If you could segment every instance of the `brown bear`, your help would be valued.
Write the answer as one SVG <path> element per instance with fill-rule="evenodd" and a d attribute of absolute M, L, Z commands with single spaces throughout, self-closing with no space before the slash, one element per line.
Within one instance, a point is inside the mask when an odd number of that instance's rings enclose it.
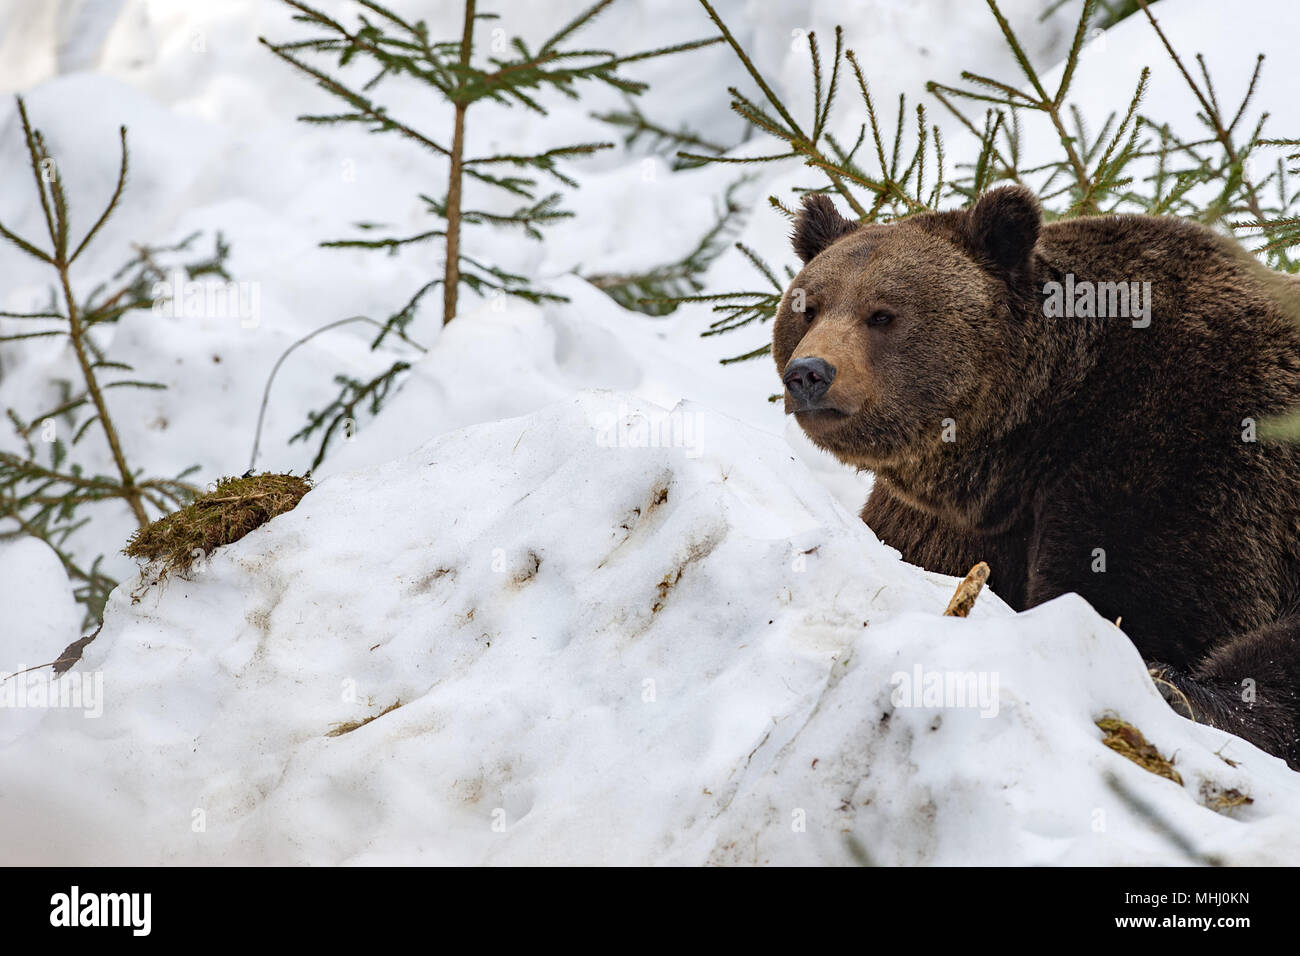
<path fill-rule="evenodd" d="M 1270 434 L 1266 423 L 1300 405 L 1300 283 L 1265 268 L 1229 238 L 1180 218 L 1112 214 L 1042 224 L 1040 205 L 1027 189 L 1014 185 L 989 192 L 967 210 L 914 215 L 890 224 L 858 224 L 841 217 L 827 195 L 806 196 L 791 238 L 804 267 L 784 296 L 774 326 L 773 354 L 785 387 L 785 408 L 817 445 L 876 477 L 861 518 L 910 563 L 960 577 L 983 559 L 993 569 L 989 585 L 1017 610 L 1075 591 L 1124 630 L 1148 662 L 1168 700 L 1186 715 L 1239 735 L 1300 769 L 1300 449 Z"/>

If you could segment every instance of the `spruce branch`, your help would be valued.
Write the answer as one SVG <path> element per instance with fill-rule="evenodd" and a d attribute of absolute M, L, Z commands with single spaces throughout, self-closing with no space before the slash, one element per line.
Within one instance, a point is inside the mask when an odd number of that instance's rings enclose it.
<path fill-rule="evenodd" d="M 337 328 L 357 322 L 367 323 L 379 327 L 380 333 L 371 346 L 372 351 L 377 348 L 388 334 L 395 334 L 422 353 L 427 352 L 426 348 L 405 335 L 405 322 L 398 322 L 399 314 L 384 324 L 366 316 L 354 316 L 331 322 L 297 339 L 278 357 L 265 383 L 256 426 L 248 471 L 252 472 L 256 467 L 265 417 L 272 385 L 282 365 L 293 352 L 319 335 Z M 337 399 L 325 411 L 311 413 L 308 426 L 293 436 L 290 441 L 303 440 L 323 425 L 328 425 L 324 441 L 312 467 L 318 467 L 325 455 L 329 439 L 350 410 Z M 336 381 L 344 380 L 346 393 L 353 380 L 345 376 L 336 376 Z M 379 386 L 372 383 L 366 394 L 377 394 Z M 390 378 L 396 374 L 391 367 L 387 374 Z M 415 304 L 414 300 L 405 307 L 410 310 Z M 331 412 L 337 413 L 332 420 L 328 417 Z M 409 368 L 409 363 L 404 363 L 399 363 Z M 388 386 L 384 384 L 384 395 Z"/>
<path fill-rule="evenodd" d="M 1238 145 L 1233 135 L 1256 91 L 1264 60 L 1263 55 L 1258 55 L 1245 93 L 1232 118 L 1228 121 L 1222 111 L 1203 55 L 1197 54 L 1196 58 L 1204 85 L 1193 78 L 1151 11 L 1147 0 L 1136 0 L 1181 76 L 1201 106 L 1200 118 L 1209 128 L 1213 138 L 1221 148 L 1227 164 L 1227 186 L 1215 213 L 1231 208 L 1230 194 L 1239 193 L 1252 219 L 1253 227 L 1262 230 L 1266 240 L 1260 251 L 1276 252 L 1296 243 L 1287 241 L 1285 216 L 1274 217 L 1266 213 L 1259 197 L 1259 185 L 1251 182 L 1244 162 L 1259 141 L 1264 117 L 1259 120 L 1253 134 L 1243 148 Z M 1282 242 L 1278 242 L 1277 229 L 1283 230 Z"/>
<path fill-rule="evenodd" d="M 978 87 L 996 92 L 998 96 L 932 82 L 926 85 L 931 93 L 948 95 L 1009 108 L 1020 108 L 1043 113 L 1049 120 L 1056 133 L 1059 144 L 1065 155 L 1065 163 L 1074 179 L 1073 189 L 1080 215 L 1097 212 L 1095 190 L 1090 189 L 1093 177 L 1078 149 L 1078 140 L 1067 129 L 1064 105 L 1070 82 L 1073 78 L 1091 16 L 1095 6 L 1095 0 L 1085 0 L 1063 71 L 1062 80 L 1055 93 L 1049 94 L 1014 31 L 994 0 L 985 0 L 1014 59 L 1033 91 L 1031 95 L 1010 84 L 967 71 L 961 72 L 962 79 Z M 941 98 L 942 102 L 952 111 L 952 102 Z"/>
<path fill-rule="evenodd" d="M 396 249 L 419 242 L 442 241 L 445 251 L 441 281 L 444 325 L 457 316 L 461 286 L 474 291 L 497 288 L 537 302 L 558 298 L 530 288 L 526 279 L 495 268 L 468 267 L 463 251 L 465 226 L 518 227 L 530 238 L 541 238 L 540 227 L 568 217 L 555 195 L 538 195 L 534 176 L 497 172 L 500 168 L 548 176 L 571 189 L 578 183 L 560 164 L 612 147 L 610 143 L 580 143 L 536 151 L 467 157 L 465 148 L 469 109 L 483 102 L 517 106 L 545 115 L 543 91 L 576 98 L 578 83 L 599 82 L 634 96 L 646 86 L 621 75 L 621 68 L 639 61 L 693 50 L 720 41 L 713 37 L 625 55 L 594 48 L 568 48 L 568 43 L 614 2 L 599 0 L 548 36 L 535 51 L 519 36 L 508 44 L 513 55 L 489 54 L 482 65 L 475 61 L 475 25 L 493 15 L 478 12 L 478 0 L 464 0 L 459 41 L 433 41 L 424 22 L 412 23 L 378 3 L 364 2 L 360 28 L 352 28 L 299 0 L 283 0 L 295 13 L 294 19 L 318 29 L 316 37 L 283 43 L 260 41 L 279 57 L 346 105 L 346 112 L 303 116 L 305 122 L 325 124 L 360 122 L 377 132 L 394 132 L 426 148 L 447 162 L 445 198 L 435 201 L 423 195 L 428 210 L 441 220 L 440 226 L 403 237 L 332 240 L 326 246 Z M 384 79 L 400 75 L 431 86 L 452 111 L 450 142 L 425 134 L 375 101 L 371 93 Z M 465 209 L 465 180 L 518 196 L 529 203 L 509 213 Z M 362 87 L 307 61 L 312 53 L 335 56 L 340 70 L 364 58 L 375 68 Z"/>
<path fill-rule="evenodd" d="M 373 132 L 396 134 L 431 152 L 446 183 L 445 193 L 418 196 L 435 224 L 405 235 L 372 235 L 326 241 L 323 246 L 381 249 L 391 253 L 426 242 L 442 243 L 444 255 L 440 276 L 427 279 L 386 322 L 359 316 L 326 325 L 319 331 L 361 319 L 380 328 L 371 348 L 376 348 L 392 333 L 403 340 L 421 302 L 437 288 L 442 292 L 442 324 L 450 323 L 461 309 L 461 287 L 479 296 L 505 295 L 535 303 L 565 301 L 564 297 L 535 286 L 529 278 L 468 253 L 467 230 L 476 227 L 519 230 L 530 239 L 542 239 L 544 228 L 573 215 L 561 206 L 562 195 L 544 192 L 538 185 L 544 176 L 571 190 L 579 184 L 566 165 L 613 146 L 597 141 L 467 156 L 467 126 L 480 104 L 522 108 L 545 116 L 547 95 L 577 98 L 582 84 L 597 83 L 634 97 L 647 87 L 623 74 L 623 67 L 654 58 L 691 51 L 721 41 L 712 37 L 629 54 L 569 44 L 615 0 L 599 0 L 553 32 L 535 49 L 521 37 L 512 38 L 505 49 L 476 56 L 475 26 L 495 15 L 479 11 L 479 0 L 464 0 L 458 39 L 436 40 L 422 21 L 412 22 L 374 0 L 362 0 L 358 26 L 347 25 L 300 0 L 284 0 L 297 21 L 315 31 L 309 38 L 276 43 L 259 38 L 271 52 L 343 104 L 339 112 L 303 115 L 301 121 L 320 125 L 361 124 Z M 336 374 L 339 395 L 328 407 L 314 412 L 292 442 L 321 435 L 316 462 L 323 460 L 341 423 L 362 408 L 375 415 L 409 366 L 403 358 L 369 381 Z M 398 77 L 432 89 L 431 103 L 450 107 L 450 137 L 429 135 L 408 118 L 394 115 L 376 96 L 381 85 Z M 491 194 L 512 196 L 523 202 L 509 211 L 466 197 L 470 188 Z M 255 461 L 269 387 L 287 350 L 268 379 L 254 444 Z M 384 227 L 364 222 L 357 226 L 367 232 Z M 365 66 L 364 80 L 352 69 Z"/>
<path fill-rule="evenodd" d="M 1265 113 L 1252 120 L 1248 110 L 1259 84 L 1264 59 L 1258 56 L 1241 100 L 1231 108 L 1221 99 L 1204 56 L 1195 57 L 1195 74 L 1173 48 L 1148 7 L 1153 0 L 1083 0 L 1059 80 L 1050 90 L 995 0 L 985 4 L 1021 74 L 1014 82 L 966 71 L 963 87 L 931 83 L 926 87 L 973 142 L 973 161 L 960 164 L 961 175 L 945 176 L 945 143 L 919 107 L 910 135 L 905 135 L 906 101 L 901 97 L 892 132 L 882 123 L 866 77 L 852 49 L 842 49 L 866 115 L 853 143 L 841 145 L 828 130 L 837 86 L 841 39 L 837 30 L 835 53 L 828 71 L 816 36 L 809 36 L 812 122 L 801 127 L 708 1 L 699 0 L 759 90 L 757 98 L 729 88 L 732 109 L 755 129 L 779 140 L 786 149 L 749 157 L 682 154 L 693 161 L 758 165 L 797 157 L 826 177 L 823 185 L 795 189 L 836 194 L 865 222 L 939 208 L 946 198 L 968 204 L 1000 180 L 1027 184 L 1037 193 L 1049 219 L 1121 211 L 1182 215 L 1264 234 L 1258 251 L 1281 269 L 1295 269 L 1287 250 L 1300 243 L 1300 194 L 1282 157 L 1263 173 L 1248 163 L 1260 149 L 1290 149 L 1287 161 L 1300 161 L 1299 141 L 1264 136 Z M 1207 134 L 1184 140 L 1171 133 L 1169 125 L 1139 112 L 1150 83 L 1150 69 L 1142 68 L 1126 109 L 1109 114 L 1098 130 L 1090 132 L 1081 112 L 1069 100 L 1087 39 L 1097 27 L 1142 10 L 1201 107 L 1196 115 Z M 718 316 L 701 335 L 723 334 L 773 316 L 782 290 L 770 267 L 746 251 L 751 263 L 776 291 L 706 293 L 678 297 L 677 302 L 710 303 Z M 1055 134 L 1056 156 L 1036 166 L 1024 166 L 1021 120 L 1040 113 Z M 775 196 L 769 203 L 789 216 L 793 209 Z M 852 195 L 859 188 L 870 192 L 869 202 L 857 202 Z M 767 351 L 761 347 L 727 361 L 738 361 Z M 932 152 L 937 175 L 931 182 L 928 157 Z M 862 167 L 864 152 L 875 165 L 869 173 Z M 969 102 L 981 107 L 978 115 L 963 108 Z"/>
<path fill-rule="evenodd" d="M 61 395 L 57 402 L 27 422 L 12 408 L 5 410 L 22 452 L 0 452 L 0 537 L 31 536 L 46 542 L 59 558 L 73 583 L 74 596 L 85 607 L 88 625 L 98 619 L 115 582 L 100 570 L 101 554 L 87 566 L 74 553 L 70 538 L 92 520 L 79 512 L 83 506 L 119 502 L 126 505 L 140 528 L 149 523 L 148 507 L 163 513 L 183 503 L 195 490 L 181 475 L 174 479 L 147 478 L 129 464 L 106 398 L 115 389 L 157 389 L 164 386 L 138 378 L 126 363 L 107 360 L 90 332 L 95 326 L 113 323 L 129 309 L 152 308 L 158 300 L 154 286 L 167 276 L 155 255 L 186 250 L 197 233 L 170 247 L 137 246 L 134 258 L 81 299 L 74 292 L 72 264 L 98 236 L 119 205 L 126 187 L 129 165 L 125 128 L 119 132 L 121 154 L 116 184 L 110 199 L 85 236 L 74 246 L 70 240 L 69 206 L 56 162 L 39 131 L 32 125 L 22 98 L 17 98 L 17 111 L 50 245 L 48 251 L 4 228 L 0 232 L 11 244 L 47 264 L 56 275 L 48 306 L 4 316 L 50 325 L 35 332 L 1 336 L 5 340 L 38 336 L 65 336 L 75 358 L 80 384 L 55 379 Z M 87 474 L 80 464 L 70 461 L 70 450 L 93 428 L 104 434 L 115 474 Z M 186 267 L 191 274 L 221 272 L 226 250 L 219 236 L 215 255 Z M 55 420 L 74 431 L 70 444 L 58 437 Z M 39 427 L 46 450 L 39 454 L 34 435 Z"/>
<path fill-rule="evenodd" d="M 357 407 L 365 401 L 371 416 L 378 413 L 393 387 L 397 377 L 411 367 L 408 362 L 398 360 L 394 362 L 388 369 L 365 382 L 343 374 L 336 376 L 334 381 L 341 387 L 338 396 L 321 411 L 309 413 L 309 423 L 290 438 L 289 442 L 304 441 L 317 431 L 321 431 L 321 443 L 311 465 L 312 469 L 319 467 L 326 455 L 331 441 L 341 427 L 350 438 L 349 429 L 354 426 L 357 419 Z"/>
<path fill-rule="evenodd" d="M 460 240 L 464 138 L 466 112 L 470 101 L 462 96 L 458 87 L 451 96 L 454 107 L 453 133 L 445 217 L 446 223 L 446 250 L 443 289 L 444 296 L 443 323 L 447 324 L 456 316 L 460 283 Z M 465 0 L 464 24 L 459 53 L 459 63 L 463 71 L 467 71 L 471 57 L 476 0 Z M 328 431 L 321 450 L 322 457 L 329 435 Z"/>
<path fill-rule="evenodd" d="M 641 272 L 614 274 L 595 274 L 586 276 L 587 280 L 624 307 L 655 316 L 671 313 L 684 301 L 704 288 L 702 275 L 717 257 L 727 248 L 725 239 L 739 228 L 745 209 L 738 196 L 740 190 L 752 179 L 745 175 L 726 188 L 712 225 L 689 252 L 679 259 Z"/>
<path fill-rule="evenodd" d="M 120 477 L 121 496 L 131 509 L 140 527 L 147 525 L 149 520 L 131 471 L 126 462 L 117 430 L 108 412 L 85 338 L 85 329 L 77 300 L 72 291 L 70 272 L 71 260 L 67 253 L 68 213 L 60 176 L 48 172 L 57 169 L 39 133 L 32 129 L 22 97 L 16 97 L 17 107 L 30 156 L 35 184 L 41 199 L 54 252 L 47 259 L 56 271 L 63 296 L 64 316 L 68 324 L 68 334 L 90 398 Z M 78 249 L 78 253 L 98 230 L 116 205 L 125 181 L 127 158 L 125 128 L 121 132 L 122 161 L 118 187 L 104 213 Z"/>
<path fill-rule="evenodd" d="M 593 118 L 623 130 L 623 142 L 625 147 L 631 149 L 643 140 L 649 140 L 652 151 L 676 153 L 674 170 L 698 164 L 686 160 L 684 151 L 703 151 L 713 158 L 720 156 L 727 151 L 726 147 L 705 138 L 683 125 L 674 130 L 645 116 L 634 101 L 630 99 L 623 110 L 589 114 Z"/>

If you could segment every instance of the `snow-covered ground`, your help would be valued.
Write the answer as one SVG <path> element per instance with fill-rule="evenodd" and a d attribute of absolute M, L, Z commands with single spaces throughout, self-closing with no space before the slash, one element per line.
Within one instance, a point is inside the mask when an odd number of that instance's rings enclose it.
<path fill-rule="evenodd" d="M 596 391 L 529 414 L 446 434 L 389 463 L 325 480 L 292 511 L 213 556 L 192 577 L 146 592 L 135 606 L 120 588 L 81 668 L 105 675 L 103 717 L 58 708 L 11 748 L 9 790 L 34 801 L 74 788 L 95 814 L 42 829 L 26 820 L 4 839 L 21 858 L 182 862 L 849 863 L 855 841 L 879 864 L 1185 862 L 1185 857 L 1106 789 L 1105 774 L 1116 773 L 1201 849 L 1242 862 L 1295 858 L 1300 786 L 1281 762 L 1173 715 L 1147 680 L 1140 658 L 1121 633 L 1072 595 L 1018 617 L 986 594 L 968 621 L 940 617 L 954 582 L 907 566 L 810 478 L 781 439 L 689 402 L 668 410 L 620 394 Z M 1112 711 L 1135 723 L 1177 761 L 1185 786 L 1154 777 L 1102 747 L 1093 719 Z M 974 692 L 963 706 L 932 706 L 919 694 L 931 674 L 972 674 Z M 1199 805 L 1203 786 L 1246 791 L 1256 800 L 1233 820 Z M 402 705 L 353 731 L 328 737 L 339 725 L 373 716 Z"/>
<path fill-rule="evenodd" d="M 871 481 L 818 453 L 766 398 L 779 386 L 768 360 L 721 368 L 716 359 L 761 345 L 768 328 L 701 340 L 707 309 L 683 309 L 662 320 L 624 311 L 577 275 L 675 260 L 707 229 L 734 168 L 677 171 L 621 147 L 572 168 L 583 185 L 565 201 L 578 215 L 539 246 L 489 231 L 470 235 L 471 251 L 536 278 L 568 303 L 498 307 L 466 297 L 461 316 L 443 331 L 431 302 L 410 331 L 428 347 L 385 412 L 331 454 L 299 507 L 132 604 L 132 566 L 115 552 L 133 525 L 128 514 L 98 513 L 79 543 L 123 580 L 83 661 L 63 683 L 91 693 L 103 716 L 62 708 L 0 708 L 0 854 L 21 861 L 814 863 L 1088 863 L 1187 862 L 1187 857 L 1106 783 L 1111 774 L 1202 852 L 1240 863 L 1294 860 L 1300 843 L 1300 778 L 1247 744 L 1176 717 L 1161 701 L 1125 636 L 1073 596 L 1017 616 L 986 592 L 968 621 L 940 617 L 955 582 L 904 564 L 854 516 Z M 438 268 L 434 249 L 392 257 L 316 247 L 368 218 L 407 232 L 427 227 L 414 198 L 438 172 L 426 155 L 387 138 L 294 123 L 329 101 L 255 42 L 301 34 L 272 0 L 65 2 L 0 1 L 0 86 L 20 91 L 57 157 L 80 232 L 113 190 L 117 126 L 129 126 L 133 176 L 120 212 L 78 266 L 83 292 L 113 273 L 135 243 L 173 241 L 197 229 L 229 239 L 231 274 L 259 290 L 257 321 L 130 314 L 103 340 L 110 356 L 169 389 L 112 395 L 127 454 L 154 473 L 200 464 L 201 481 L 246 469 L 263 383 L 280 352 L 310 329 L 353 314 L 388 315 Z M 844 23 L 882 102 L 967 69 L 1009 77 L 1014 67 L 982 6 L 963 1 L 862 3 L 733 0 L 716 5 L 794 106 L 809 94 L 798 31 Z M 54 554 L 32 540 L 0 543 L 0 671 L 47 662 L 81 633 L 70 586 Z M 285 440 L 333 394 L 332 375 L 382 370 L 401 350 L 367 353 L 361 328 L 318 336 L 288 359 L 273 389 L 258 468 L 303 470 L 313 451 Z M 745 80 L 726 49 L 646 64 L 643 110 L 733 144 L 743 135 L 724 90 Z M 1282 136 L 1292 112 L 1283 65 L 1294 29 L 1254 36 L 1216 26 L 1211 0 L 1168 0 L 1161 21 L 1187 55 L 1204 49 L 1226 89 L 1254 63 L 1241 49 L 1272 51 L 1260 98 Z M 1148 27 L 1136 17 L 1094 43 L 1077 83 L 1090 110 L 1126 103 L 1139 63 L 1158 68 L 1150 111 L 1191 115 Z M 471 149 L 541 147 L 615 137 L 587 114 L 621 103 L 602 95 L 556 104 L 546 121 L 507 112 L 471 129 Z M 709 34 L 709 22 L 689 0 L 619 0 L 591 30 L 596 42 L 643 47 Z M 67 349 L 40 339 L 0 346 L 0 404 L 33 415 L 74 371 Z M 12 104 L 0 107 L 0 223 L 36 235 L 40 216 Z M 746 191 L 752 210 L 740 238 L 775 264 L 790 262 L 785 224 L 764 198 L 815 180 L 794 165 L 768 169 Z M 1103 747 L 1094 720 L 1111 712 L 1133 722 L 1176 763 L 1184 786 L 1152 776 Z M 1046 67 L 1069 41 L 1070 10 L 1037 24 L 1040 2 L 1002 4 Z M 50 281 L 36 262 L 0 248 L 0 310 L 41 302 Z M 983 695 L 961 706 L 903 699 L 919 668 L 920 678 L 968 675 Z M 579 3 L 500 2 L 507 30 L 536 37 Z M 711 289 L 753 288 L 757 279 L 741 256 L 727 253 L 709 272 Z M 454 5 L 406 1 L 444 35 L 456 34 Z M 1226 816 L 1202 806 L 1216 791 L 1237 789 L 1255 801 Z M 87 469 L 108 467 L 95 435 L 77 447 Z M 325 735 L 401 702 L 401 706 L 350 733 Z"/>

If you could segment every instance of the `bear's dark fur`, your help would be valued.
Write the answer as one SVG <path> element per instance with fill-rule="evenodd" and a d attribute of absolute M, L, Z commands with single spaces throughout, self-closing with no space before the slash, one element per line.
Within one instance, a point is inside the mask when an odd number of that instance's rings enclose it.
<path fill-rule="evenodd" d="M 1123 628 L 1152 667 L 1185 696 L 1163 688 L 1171 701 L 1197 719 L 1235 733 L 1300 768 L 1300 449 L 1254 429 L 1300 404 L 1300 283 L 1266 269 L 1229 239 L 1185 220 L 1139 216 L 1088 217 L 1043 225 L 1036 199 L 1020 186 L 989 192 L 968 210 L 913 216 L 891 224 L 855 224 L 841 217 L 826 196 L 808 196 L 796 222 L 793 243 L 805 266 L 783 298 L 774 329 L 773 356 L 786 384 L 785 406 L 816 444 L 877 477 L 861 517 L 909 562 L 956 576 L 987 560 L 994 590 L 1017 610 L 1075 591 Z M 1130 317 L 1119 317 L 1118 286 L 1092 286 L 1112 315 L 1049 316 L 1058 287 L 1084 296 L 1089 283 L 1128 283 Z"/>

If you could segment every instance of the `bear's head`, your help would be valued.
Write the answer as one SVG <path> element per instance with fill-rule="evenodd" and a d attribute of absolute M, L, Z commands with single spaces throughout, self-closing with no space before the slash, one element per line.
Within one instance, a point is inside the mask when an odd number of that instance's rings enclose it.
<path fill-rule="evenodd" d="M 963 211 L 916 215 L 888 224 L 857 224 L 842 217 L 826 195 L 807 195 L 794 225 L 793 247 L 805 265 L 783 297 L 774 326 L 773 354 L 785 388 L 785 407 L 814 442 L 849 464 L 875 469 L 915 460 L 942 441 L 946 422 L 957 428 L 991 420 L 1027 343 L 1019 317 L 1032 297 L 1033 257 L 1041 220 L 1040 206 L 1029 190 L 1015 186 L 994 190 Z"/>

